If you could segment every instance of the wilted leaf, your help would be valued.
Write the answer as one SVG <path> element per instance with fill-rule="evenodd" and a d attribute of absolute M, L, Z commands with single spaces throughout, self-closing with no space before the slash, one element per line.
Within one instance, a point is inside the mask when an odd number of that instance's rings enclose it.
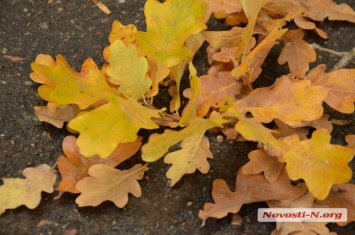
<path fill-rule="evenodd" d="M 88 171 L 89 176 L 82 179 L 77 182 L 76 189 L 81 192 L 80 196 L 75 200 L 79 207 L 90 206 L 96 206 L 105 201 L 112 201 L 118 207 L 122 208 L 128 203 L 128 193 L 130 193 L 136 197 L 141 197 L 141 189 L 139 184 L 137 181 L 142 179 L 144 175 L 144 172 L 148 170 L 147 165 L 138 164 L 128 170 L 124 170 L 122 171 L 114 168 L 114 167 L 102 164 L 97 164 L 90 167 Z"/>
<path fill-rule="evenodd" d="M 49 165 L 43 164 L 36 167 L 29 167 L 23 170 L 22 174 L 26 177 L 26 179 L 16 178 L 4 178 L 2 179 L 4 183 L 0 188 L 0 215 L 7 209 L 13 209 L 18 207 L 24 205 L 30 209 L 36 208 L 39 204 L 41 200 L 41 192 L 43 191 L 48 193 L 52 193 L 54 189 L 53 188 L 56 178 L 56 173 Z"/>
<path fill-rule="evenodd" d="M 310 73 L 305 77 L 311 81 L 313 86 L 321 86 L 328 90 L 328 94 L 324 101 L 330 106 L 334 109 L 340 112 L 349 114 L 354 112 L 355 92 L 355 69 L 342 69 L 333 71 L 329 73 L 325 73 L 325 65 L 319 65 L 310 72 Z"/>
<path fill-rule="evenodd" d="M 142 150 L 142 159 L 147 162 L 152 162 L 157 160 L 165 154 L 171 146 L 191 136 L 195 135 L 199 133 L 215 127 L 221 127 L 223 123 L 229 122 L 223 119 L 208 119 L 196 118 L 185 128 L 179 131 L 165 130 L 163 134 L 154 134 L 150 135 L 149 139 L 147 144 L 143 145 Z"/>
<path fill-rule="evenodd" d="M 170 180 L 170 186 L 172 186 L 179 181 L 184 174 L 189 174 L 193 173 L 198 169 L 201 173 L 205 174 L 210 170 L 210 166 L 206 158 L 213 158 L 212 152 L 209 150 L 210 144 L 208 138 L 204 135 L 204 131 L 195 135 L 193 135 L 183 140 L 179 146 L 183 149 L 173 152 L 169 153 L 164 157 L 164 162 L 169 164 L 173 164 L 169 169 L 166 175 Z"/>
<path fill-rule="evenodd" d="M 303 40 L 304 34 L 301 28 L 297 30 L 290 30 L 283 36 L 283 40 L 285 44 L 284 48 L 282 50 L 278 59 L 278 63 L 282 65 L 286 62 L 288 62 L 289 70 L 290 68 L 291 73 L 297 77 L 301 77 L 305 75 L 305 74 L 309 69 L 309 63 L 316 61 L 316 54 L 314 50 L 308 43 Z"/>
<path fill-rule="evenodd" d="M 106 95 L 113 94 L 114 92 L 107 83 L 104 75 L 97 67 L 97 66 L 91 58 L 84 61 L 81 72 L 79 74 L 71 68 L 66 61 L 63 56 L 59 55 L 58 54 L 56 63 L 50 56 L 41 55 L 37 57 L 35 62 L 31 64 L 32 69 L 34 72 L 30 75 L 33 80 L 44 85 L 40 86 L 38 90 L 39 95 L 45 100 L 52 102 L 58 105 L 77 104 L 82 110 L 87 108 L 94 103 L 105 98 Z"/>
<path fill-rule="evenodd" d="M 200 77 L 201 83 L 201 87 L 199 95 L 198 93 L 197 106 L 197 116 L 202 117 L 206 115 L 211 107 L 218 108 L 222 106 L 225 102 L 225 98 L 228 97 L 235 99 L 235 95 L 236 95 L 241 91 L 242 84 L 232 77 L 231 78 L 230 73 L 226 72 L 220 72 L 218 77 L 208 75 L 204 75 Z M 191 99 L 193 95 L 190 88 L 184 91 L 184 96 Z"/>
<path fill-rule="evenodd" d="M 145 99 L 145 95 L 150 89 L 152 82 L 150 78 L 146 75 L 148 68 L 148 63 L 146 58 L 139 56 L 136 48 L 132 45 L 126 46 L 122 40 L 115 40 L 109 47 L 105 48 L 104 52 L 104 56 L 106 60 L 109 64 L 106 68 L 106 73 L 110 76 L 109 81 L 114 84 L 119 85 L 118 92 L 122 94 L 127 97 L 130 97 L 136 100 Z"/>
<path fill-rule="evenodd" d="M 154 129 L 159 127 L 151 120 L 152 116 L 156 118 L 160 117 L 159 111 L 153 110 L 140 105 L 137 101 L 130 99 L 128 100 L 120 98 L 116 96 L 111 96 L 108 104 L 105 104 L 89 112 L 83 114 L 70 121 L 68 125 L 71 129 L 78 131 L 80 135 L 77 141 L 77 145 L 79 148 L 81 154 L 88 157 L 96 154 L 103 159 L 109 156 L 120 143 L 127 143 L 136 141 L 138 132 L 141 128 L 150 129 Z"/>
<path fill-rule="evenodd" d="M 238 172 L 236 183 L 236 191 L 234 192 L 230 191 L 225 181 L 220 179 L 215 180 L 213 184 L 212 196 L 215 202 L 216 203 L 205 203 L 203 210 L 200 210 L 199 217 L 204 220 L 211 217 L 216 218 L 223 218 L 229 213 L 237 213 L 240 209 L 242 205 L 254 202 L 274 200 L 280 200 L 282 201 L 293 200 L 299 197 L 305 193 L 307 189 L 303 186 L 292 186 L 285 170 L 282 171 L 278 179 L 270 183 L 265 178 L 263 174 L 244 175 L 241 168 Z"/>
<path fill-rule="evenodd" d="M 265 151 L 261 150 L 254 150 L 248 154 L 248 158 L 251 160 L 246 164 L 244 165 L 242 169 L 242 173 L 245 175 L 258 174 L 262 172 L 264 173 L 265 178 L 268 182 L 272 182 L 276 180 L 277 180 L 281 171 L 284 166 L 284 163 L 279 162 L 277 158 L 275 157 L 269 156 Z"/>
<path fill-rule="evenodd" d="M 284 154 L 278 161 L 286 162 L 286 169 L 289 177 L 293 180 L 303 179 L 306 183 L 309 190 L 315 198 L 322 200 L 327 197 L 333 184 L 339 184 L 348 182 L 351 179 L 352 171 L 348 165 L 348 162 L 352 159 L 355 152 L 352 148 L 336 145 L 329 144 L 331 137 L 327 131 L 323 129 L 314 131 L 310 140 L 299 141 L 298 136 L 294 135 L 284 138 L 283 143 L 287 146 L 288 150 Z"/>
<path fill-rule="evenodd" d="M 157 94 L 157 87 L 159 82 L 165 78 L 160 73 L 177 64 L 187 57 L 192 57 L 193 53 L 184 47 L 184 43 L 190 35 L 195 34 L 206 28 L 205 24 L 201 22 L 206 8 L 204 1 L 194 0 L 182 0 L 178 1 L 166 0 L 163 4 L 156 0 L 148 0 L 145 5 L 144 13 L 145 13 L 147 25 L 147 32 L 137 32 L 136 36 L 136 40 L 147 56 L 148 60 L 156 64 L 156 73 L 155 80 L 153 84 L 153 95 Z"/>
<path fill-rule="evenodd" d="M 345 20 L 350 22 L 355 23 L 355 13 L 351 7 L 344 3 L 338 4 L 331 0 L 320 0 L 312 1 L 306 0 L 308 1 L 300 1 L 301 5 L 304 9 L 304 16 L 305 16 L 317 21 L 323 21 L 327 16 L 329 20 Z"/>
<path fill-rule="evenodd" d="M 230 29 L 232 30 L 224 31 L 205 31 L 204 34 L 206 40 L 210 45 L 212 47 L 217 50 L 223 47 L 228 47 L 226 48 L 235 47 L 241 42 L 241 33 L 243 32 L 243 28 L 239 27 L 234 27 Z"/>
<path fill-rule="evenodd" d="M 64 124 L 64 122 L 68 122 L 77 116 L 77 115 L 80 111 L 77 105 L 69 105 L 59 106 L 54 103 L 50 102 L 48 102 L 47 106 L 35 106 L 34 110 L 39 120 L 43 122 L 47 122 L 53 125 L 58 128 L 62 128 Z"/>
<path fill-rule="evenodd" d="M 289 125 L 294 127 L 300 125 L 302 121 L 311 121 L 317 119 L 322 116 L 323 112 L 322 103 L 327 95 L 326 89 L 318 86 L 311 86 L 310 82 L 306 80 L 292 80 L 286 76 L 283 76 L 276 80 L 274 86 L 262 88 L 257 88 L 246 97 L 235 102 L 235 107 L 244 112 L 251 112 L 256 119 L 261 122 L 268 123 L 276 118 Z"/>
<path fill-rule="evenodd" d="M 61 180 L 59 183 L 57 190 L 62 192 L 79 193 L 79 191 L 75 188 L 77 181 L 83 178 L 88 176 L 88 170 L 92 165 L 99 164 L 105 164 L 114 167 L 127 159 L 137 152 L 141 145 L 142 138 L 140 136 L 134 143 L 125 143 L 119 144 L 112 154 L 105 159 L 95 156 L 89 158 L 85 157 L 79 153 L 79 149 L 76 145 L 76 138 L 73 136 L 66 136 L 63 141 L 63 149 L 65 156 L 60 156 L 58 159 L 58 168 L 60 172 L 61 176 Z"/>
<path fill-rule="evenodd" d="M 347 221 L 345 222 L 337 222 L 338 225 L 343 226 L 344 226 L 353 221 L 355 221 L 355 185 L 353 184 L 342 184 L 338 185 L 333 185 L 330 191 L 329 196 L 325 199 L 324 203 L 328 204 L 330 208 L 346 208 L 347 210 Z"/>

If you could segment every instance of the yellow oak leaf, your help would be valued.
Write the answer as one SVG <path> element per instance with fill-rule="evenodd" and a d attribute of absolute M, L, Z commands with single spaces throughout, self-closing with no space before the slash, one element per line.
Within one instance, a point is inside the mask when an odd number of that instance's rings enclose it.
<path fill-rule="evenodd" d="M 182 149 L 174 152 L 169 153 L 164 157 L 164 162 L 172 165 L 167 172 L 166 175 L 170 180 L 170 186 L 175 185 L 181 178 L 185 174 L 189 174 L 193 173 L 198 169 L 201 173 L 205 174 L 210 170 L 210 166 L 206 158 L 213 158 L 213 155 L 209 148 L 210 144 L 208 138 L 204 135 L 204 131 L 195 135 L 190 136 L 182 141 L 180 145 Z"/>
<path fill-rule="evenodd" d="M 43 164 L 36 167 L 29 167 L 23 170 L 22 174 L 26 177 L 26 179 L 16 178 L 4 178 L 2 179 L 4 183 L 0 188 L 0 215 L 7 209 L 13 209 L 23 205 L 30 209 L 36 208 L 39 204 L 41 200 L 41 192 L 43 191 L 48 193 L 52 193 L 54 191 L 53 186 L 56 180 L 56 174 L 54 170 L 49 165 Z"/>
<path fill-rule="evenodd" d="M 88 158 L 81 155 L 78 148 L 76 144 L 77 139 L 73 136 L 66 136 L 63 141 L 63 151 L 65 155 L 58 158 L 58 168 L 61 175 L 61 179 L 57 189 L 62 193 L 66 192 L 75 193 L 79 193 L 75 186 L 78 180 L 88 176 L 88 170 L 92 165 L 99 164 L 105 164 L 114 167 L 127 159 L 137 152 L 141 145 L 142 138 L 140 136 L 135 142 L 129 143 L 123 143 L 119 144 L 112 154 L 105 159 L 95 156 Z M 59 197 L 55 198 L 58 199 Z"/>
<path fill-rule="evenodd" d="M 119 21 L 115 20 L 114 20 L 112 25 L 112 29 L 110 34 L 109 35 L 109 41 L 112 45 L 116 40 L 121 40 L 123 41 L 125 45 L 136 45 L 135 36 L 136 32 L 137 34 L 137 29 L 135 25 L 131 24 L 125 26 L 120 23 Z"/>
<path fill-rule="evenodd" d="M 284 152 L 283 156 L 278 160 L 282 162 L 286 162 L 286 170 L 291 180 L 303 179 L 306 183 L 309 190 L 315 198 L 322 200 L 327 197 L 333 184 L 340 184 L 348 182 L 351 179 L 352 171 L 348 165 L 349 161 L 352 159 L 355 152 L 352 148 L 336 145 L 329 144 L 331 137 L 329 133 L 325 129 L 315 130 L 310 140 L 299 141 L 298 135 L 293 135 L 285 138 L 282 140 L 288 150 Z"/>
<path fill-rule="evenodd" d="M 243 166 L 243 170 L 242 171 L 244 175 L 257 174 L 263 172 L 264 172 L 265 179 L 269 182 L 273 182 L 274 181 L 278 178 L 281 171 L 284 166 L 284 163 L 279 162 L 277 158 L 275 157 L 269 156 L 265 151 L 261 150 L 254 150 L 248 154 L 249 162 Z"/>
<path fill-rule="evenodd" d="M 50 102 L 48 102 L 47 106 L 36 106 L 34 109 L 35 113 L 40 121 L 45 122 L 51 123 L 53 125 L 58 128 L 62 128 L 64 124 L 64 122 L 68 122 L 74 118 L 76 117 L 80 110 L 79 109 L 77 105 L 69 105 L 59 106 L 54 103 Z"/>
<path fill-rule="evenodd" d="M 313 86 L 321 86 L 328 90 L 328 94 L 324 101 L 331 107 L 336 110 L 340 112 L 349 114 L 354 112 L 355 92 L 355 69 L 341 69 L 333 71 L 329 73 L 325 73 L 326 65 L 319 65 L 307 74 L 306 78 L 310 80 Z"/>
<path fill-rule="evenodd" d="M 136 36 L 136 40 L 138 44 L 144 51 L 149 61 L 155 64 L 155 79 L 153 85 L 153 90 L 152 95 L 156 95 L 159 82 L 165 78 L 166 70 L 176 65 L 184 59 L 193 56 L 192 52 L 184 47 L 184 43 L 190 35 L 195 34 L 206 28 L 206 25 L 202 22 L 206 7 L 205 3 L 200 0 L 180 0 L 178 1 L 166 0 L 163 4 L 156 0 L 148 0 L 145 5 L 144 12 L 146 17 L 147 27 L 147 32 L 137 32 Z"/>
<path fill-rule="evenodd" d="M 303 40 L 304 34 L 301 28 L 297 30 L 291 30 L 286 33 L 282 38 L 285 44 L 285 45 L 280 54 L 278 59 L 278 63 L 282 65 L 286 62 L 288 62 L 289 70 L 290 68 L 291 73 L 297 77 L 301 77 L 305 75 L 305 74 L 309 69 L 309 63 L 316 61 L 316 53 L 312 47 L 305 41 Z"/>
<path fill-rule="evenodd" d="M 75 200 L 79 207 L 90 206 L 96 206 L 105 201 L 112 201 L 118 207 L 122 208 L 128 203 L 128 193 L 130 193 L 136 197 L 141 197 L 141 189 L 139 184 L 137 181 L 142 179 L 144 175 L 144 172 L 148 170 L 147 165 L 138 164 L 132 167 L 131 169 L 122 171 L 114 168 L 114 167 L 102 164 L 97 164 L 90 167 L 88 171 L 89 176 L 82 179 L 77 182 L 76 189 L 81 192 L 80 196 Z"/>
<path fill-rule="evenodd" d="M 103 105 L 89 112 L 85 112 L 69 122 L 68 125 L 71 129 L 79 132 L 80 134 L 77 143 L 81 154 L 88 157 L 92 156 L 96 154 L 102 158 L 105 158 L 111 154 L 117 146 L 118 144 L 123 143 L 133 142 L 138 138 L 137 133 L 141 128 L 148 129 L 155 129 L 159 127 L 152 121 L 151 117 L 160 118 L 159 110 L 153 110 L 140 105 L 138 102 L 132 99 L 127 100 L 116 96 L 109 97 L 109 103 Z"/>
<path fill-rule="evenodd" d="M 254 202 L 274 200 L 285 201 L 293 200 L 299 197 L 305 193 L 307 189 L 305 186 L 299 185 L 295 186 L 291 185 L 290 180 L 285 170 L 282 171 L 279 177 L 276 181 L 270 182 L 267 181 L 262 173 L 250 175 L 244 175 L 242 172 L 242 168 L 240 168 L 237 175 L 235 192 L 231 191 L 224 180 L 218 179 L 213 182 L 212 196 L 215 203 L 205 203 L 203 209 L 199 211 L 199 217 L 204 220 L 208 218 L 223 218 L 229 213 L 237 213 L 240 209 L 242 205 Z"/>
<path fill-rule="evenodd" d="M 81 72 L 79 73 L 73 70 L 68 64 L 63 56 L 58 55 L 55 62 L 47 56 L 38 56 L 35 62 L 31 64 L 31 68 L 35 72 L 31 73 L 31 77 L 34 81 L 45 84 L 39 87 L 38 92 L 41 97 L 46 100 L 54 103 L 58 105 L 77 104 L 82 110 L 87 108 L 94 103 L 105 98 L 105 94 L 114 94 L 114 92 L 106 82 L 104 74 L 99 70 L 97 66 L 91 58 L 84 61 Z"/>
<path fill-rule="evenodd" d="M 228 122 L 227 120 L 219 118 L 220 119 L 210 119 L 196 118 L 185 128 L 179 131 L 169 130 L 170 129 L 165 130 L 163 134 L 159 134 L 155 133 L 150 135 L 148 142 L 142 148 L 142 159 L 147 162 L 152 162 L 157 160 L 163 156 L 168 150 L 171 146 L 191 136 L 195 135 L 199 133 L 215 127 L 221 127 L 223 124 Z"/>
<path fill-rule="evenodd" d="M 226 31 L 205 31 L 204 34 L 206 40 L 210 45 L 212 47 L 217 50 L 223 47 L 228 47 L 226 48 L 235 47 L 241 42 L 241 33 L 243 32 L 243 28 L 239 27 L 234 27 L 230 30 Z"/>
<path fill-rule="evenodd" d="M 137 48 L 132 45 L 126 46 L 122 40 L 115 40 L 111 45 L 105 48 L 104 52 L 104 56 L 109 65 L 105 67 L 105 72 L 110 76 L 109 81 L 115 85 L 119 85 L 118 90 L 119 93 L 127 97 L 130 97 L 136 100 L 141 100 L 142 98 L 145 102 L 145 94 L 149 91 L 152 84 L 151 78 L 147 77 L 148 63 L 145 57 L 138 56 Z"/>
<path fill-rule="evenodd" d="M 253 91 L 246 97 L 235 102 L 236 109 L 246 112 L 251 112 L 257 120 L 264 123 L 268 123 L 276 118 L 289 125 L 292 127 L 296 127 L 301 125 L 302 121 L 311 121 L 317 119 L 322 116 L 323 112 L 322 103 L 327 95 L 326 89 L 319 86 L 312 86 L 309 80 L 292 80 L 286 76 L 283 76 L 276 80 L 274 85 L 270 87 L 258 88 Z"/>

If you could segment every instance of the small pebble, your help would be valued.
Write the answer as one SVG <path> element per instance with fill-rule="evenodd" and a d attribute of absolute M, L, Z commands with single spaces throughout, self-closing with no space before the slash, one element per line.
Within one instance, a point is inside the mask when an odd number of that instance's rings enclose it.
<path fill-rule="evenodd" d="M 48 23 L 46 22 L 41 22 L 39 25 L 40 28 L 44 30 L 48 30 L 49 28 Z"/>

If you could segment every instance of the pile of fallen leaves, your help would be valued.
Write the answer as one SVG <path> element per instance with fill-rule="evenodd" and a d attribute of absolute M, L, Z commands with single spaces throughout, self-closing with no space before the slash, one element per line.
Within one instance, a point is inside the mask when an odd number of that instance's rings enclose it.
<path fill-rule="evenodd" d="M 303 39 L 305 30 L 314 30 L 322 39 L 328 36 L 311 21 L 343 20 L 355 23 L 355 12 L 345 4 L 338 5 L 330 0 L 307 1 L 303 0 L 167 0 L 163 3 L 153 0 L 148 0 L 144 8 L 148 32 L 141 32 L 133 25 L 124 25 L 114 20 L 109 39 L 110 45 L 105 48 L 104 57 L 107 63 L 100 69 L 90 57 L 85 61 L 80 72 L 75 72 L 60 54 L 54 59 L 48 55 L 38 55 L 32 66 L 31 80 L 41 84 L 38 90 L 39 95 L 48 102 L 47 106 L 35 107 L 35 111 L 39 119 L 60 128 L 67 122 L 67 129 L 79 137 L 69 136 L 64 139 L 63 146 L 64 156 L 58 157 L 58 167 L 61 177 L 57 190 L 61 193 L 80 194 L 75 201 L 80 206 L 96 206 L 107 200 L 114 202 L 117 207 L 124 207 L 128 201 L 128 192 L 137 197 L 141 196 L 140 180 L 148 169 L 147 165 L 138 164 L 127 170 L 115 169 L 118 165 L 141 149 L 143 161 L 152 162 L 164 157 L 164 162 L 172 165 L 166 174 L 172 187 L 186 174 L 194 173 L 196 169 L 205 174 L 210 170 L 208 158 L 213 158 L 206 132 L 210 130 L 222 132 L 229 141 L 256 141 L 259 148 L 249 153 L 250 161 L 239 169 L 236 181 L 236 191 L 232 193 L 223 179 L 214 180 L 212 195 L 215 203 L 206 203 L 199 213 L 201 219 L 225 217 L 229 213 L 237 213 L 243 204 L 264 201 L 272 208 L 308 207 L 348 208 L 348 222 L 338 222 L 341 226 L 355 220 L 355 186 L 347 183 L 351 179 L 352 171 L 348 165 L 355 153 L 355 135 L 346 135 L 347 146 L 330 144 L 332 124 L 322 106 L 323 102 L 338 112 L 349 114 L 354 113 L 355 89 L 355 69 L 337 69 L 327 72 L 324 64 L 309 69 L 309 63 L 316 61 L 316 51 Z M 0 212 L 23 205 L 33 209 L 40 203 L 42 191 L 52 193 L 56 178 L 56 170 L 44 164 L 34 168 L 26 168 L 23 172 L 26 179 L 4 179 L 4 185 L 0 187 Z M 282 44 L 283 48 L 278 59 L 278 64 L 288 63 L 289 73 L 281 76 L 269 87 L 253 88 L 253 84 L 260 76 L 265 58 L 276 44 Z M 325 223 L 277 223 L 275 234 L 287 234 L 297 231 L 311 231 L 315 234 L 329 232 Z M 210 67 L 206 75 L 199 76 L 192 62 L 194 55 L 204 42 L 208 43 L 208 62 Z M 154 107 L 153 101 L 162 85 L 168 87 L 171 100 L 169 107 Z M 206 24 L 212 14 L 218 19 L 224 19 L 231 28 L 226 31 L 208 31 Z M 162 126 L 167 127 L 164 132 L 151 134 L 147 143 L 142 146 L 142 138 L 137 134 L 140 129 L 153 130 Z M 189 71 L 190 88 L 181 91 L 181 82 L 186 67 Z M 178 143 L 182 149 L 167 154 L 169 148 Z M 180 94 L 189 99 L 188 105 L 182 106 Z M 293 21 L 299 29 L 287 29 L 287 23 Z"/>

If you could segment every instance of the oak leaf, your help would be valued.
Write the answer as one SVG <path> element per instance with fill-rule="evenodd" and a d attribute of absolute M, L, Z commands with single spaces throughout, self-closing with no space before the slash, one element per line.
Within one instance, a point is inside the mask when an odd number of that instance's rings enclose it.
<path fill-rule="evenodd" d="M 137 29 L 135 25 L 131 24 L 125 26 L 123 24 L 116 20 L 114 20 L 112 24 L 112 29 L 109 35 L 109 41 L 112 45 L 116 40 L 122 40 L 126 46 L 131 45 L 137 46 L 137 44 L 135 38 L 135 34 L 137 33 Z"/>
<path fill-rule="evenodd" d="M 309 74 L 307 74 L 306 79 L 309 79 L 312 83 L 313 86 L 321 86 L 328 90 L 328 94 L 324 101 L 325 102 L 334 109 L 340 112 L 349 114 L 354 112 L 355 92 L 355 69 L 341 69 L 333 71 L 329 73 L 325 73 L 326 65 L 319 65 L 315 68 L 311 70 Z"/>
<path fill-rule="evenodd" d="M 205 3 L 203 1 L 195 0 L 186 0 L 176 1 L 168 0 L 162 3 L 156 0 L 148 0 L 145 5 L 144 12 L 146 17 L 147 27 L 147 32 L 136 32 L 136 40 L 138 44 L 144 51 L 149 61 L 155 64 L 156 75 L 153 84 L 153 90 L 152 95 L 156 95 L 159 82 L 165 78 L 166 72 L 169 68 L 176 65 L 184 59 L 193 56 L 192 52 L 184 47 L 184 43 L 190 35 L 195 34 L 206 28 L 205 24 L 202 21 L 206 7 Z"/>
<path fill-rule="evenodd" d="M 73 136 L 66 136 L 63 141 L 63 151 L 65 155 L 58 158 L 58 168 L 61 175 L 61 181 L 60 181 L 57 189 L 61 192 L 79 193 L 79 191 L 75 188 L 78 181 L 83 178 L 88 176 L 88 170 L 92 165 L 99 164 L 105 164 L 114 167 L 127 159 L 137 152 L 141 145 L 142 138 L 140 136 L 135 142 L 129 143 L 123 143 L 119 144 L 112 154 L 105 159 L 95 156 L 88 158 L 81 155 L 78 148 L 76 144 L 77 139 Z"/>
<path fill-rule="evenodd" d="M 81 192 L 80 196 L 75 200 L 79 207 L 90 206 L 96 206 L 107 200 L 113 202 L 118 207 L 122 208 L 128 203 L 128 193 L 130 193 L 136 197 L 141 197 L 141 189 L 139 184 L 137 181 L 142 179 L 144 175 L 144 172 L 148 170 L 147 165 L 138 164 L 128 170 L 119 170 L 107 165 L 101 164 L 97 164 L 90 167 L 88 171 L 89 177 L 86 177 L 78 181 L 76 185 L 76 189 Z"/>
<path fill-rule="evenodd" d="M 240 91 L 242 87 L 242 84 L 232 77 L 231 77 L 229 72 L 220 72 L 217 77 L 206 75 L 200 76 L 201 84 L 201 88 L 198 95 L 196 116 L 202 117 L 206 115 L 211 107 L 218 108 L 222 106 L 225 102 L 225 98 L 228 97 L 235 99 L 235 97 Z M 189 88 L 184 91 L 184 96 L 190 99 L 193 95 L 192 90 Z"/>
<path fill-rule="evenodd" d="M 279 177 L 276 181 L 270 182 L 267 181 L 262 173 L 250 175 L 243 175 L 242 168 L 239 169 L 236 181 L 236 191 L 234 192 L 230 191 L 225 181 L 220 179 L 215 180 L 213 183 L 212 197 L 216 203 L 205 203 L 203 210 L 200 210 L 199 217 L 204 220 L 211 217 L 216 218 L 223 218 L 229 213 L 237 213 L 240 209 L 242 205 L 254 202 L 274 200 L 283 200 L 281 201 L 293 200 L 304 194 L 307 190 L 305 186 L 292 186 L 285 170 L 282 171 Z"/>
<path fill-rule="evenodd" d="M 236 47 L 241 41 L 241 35 L 243 31 L 243 28 L 239 27 L 232 27 L 230 30 L 226 31 L 205 31 L 204 34 L 206 40 L 210 45 L 212 47 L 217 50 L 223 47 L 231 48 L 232 47 Z"/>
<path fill-rule="evenodd" d="M 50 102 L 48 102 L 47 106 L 36 106 L 34 109 L 35 113 L 39 120 L 43 122 L 43 121 L 51 124 L 58 128 L 62 128 L 64 124 L 64 122 L 68 122 L 77 116 L 80 111 L 77 105 L 69 105 L 59 106 L 54 103 Z"/>
<path fill-rule="evenodd" d="M 196 118 L 185 128 L 179 131 L 169 130 L 165 130 L 163 134 L 159 134 L 155 133 L 150 136 L 148 142 L 142 148 L 142 159 L 147 162 L 152 162 L 157 160 L 163 156 L 169 149 L 173 145 L 191 136 L 195 135 L 199 133 L 215 127 L 222 127 L 223 124 L 229 122 L 226 120 L 221 118 L 217 119 L 210 119 Z"/>
<path fill-rule="evenodd" d="M 247 157 L 251 160 L 246 164 L 244 165 L 242 169 L 242 173 L 245 175 L 258 174 L 262 172 L 263 172 L 265 178 L 268 182 L 272 182 L 276 180 L 279 176 L 281 171 L 284 166 L 284 163 L 279 162 L 277 158 L 275 157 L 269 156 L 265 151 L 261 150 L 254 150 L 249 153 Z"/>
<path fill-rule="evenodd" d="M 183 175 L 188 174 L 194 173 L 198 169 L 201 173 L 205 174 L 210 170 L 210 166 L 206 158 L 213 158 L 213 155 L 209 148 L 210 144 L 208 138 L 204 135 L 204 131 L 195 135 L 189 137 L 183 140 L 180 145 L 181 149 L 177 151 L 168 153 L 164 158 L 164 162 L 172 165 L 167 172 L 166 175 L 170 180 L 170 186 L 174 185 L 180 180 Z"/>
<path fill-rule="evenodd" d="M 105 72 L 110 76 L 109 81 L 114 84 L 119 86 L 117 91 L 127 97 L 130 97 L 136 100 L 141 100 L 142 98 L 145 102 L 145 97 L 146 93 L 150 90 L 152 83 L 151 79 L 146 75 L 148 70 L 148 63 L 146 58 L 138 55 L 137 49 L 135 46 L 131 45 L 126 46 L 122 40 L 116 40 L 104 50 L 104 56 L 106 60 L 109 64 L 105 67 Z"/>
<path fill-rule="evenodd" d="M 59 105 L 77 104 L 82 110 L 87 108 L 96 102 L 105 98 L 105 94 L 114 94 L 114 92 L 107 83 L 104 74 L 99 70 L 97 66 L 91 58 L 84 61 L 81 72 L 79 73 L 73 70 L 68 64 L 63 56 L 58 55 L 55 61 L 47 56 L 37 56 L 36 61 L 31 64 L 32 70 L 34 71 L 30 76 L 35 81 L 45 85 L 40 86 L 38 90 L 39 95 L 45 100 L 52 102 Z"/>
<path fill-rule="evenodd" d="M 313 1 L 308 0 L 304 1 L 299 2 L 304 9 L 304 16 L 305 16 L 317 21 L 323 21 L 327 16 L 329 20 L 343 20 L 355 23 L 355 13 L 352 8 L 348 5 L 344 3 L 338 4 L 331 0 L 321 0 Z"/>
<path fill-rule="evenodd" d="M 343 226 L 344 226 L 353 221 L 355 221 L 355 185 L 353 184 L 336 184 L 338 185 L 333 185 L 327 198 L 325 199 L 324 203 L 326 203 L 331 208 L 346 208 L 347 210 L 347 221 L 345 222 L 337 222 L 338 225 Z"/>
<path fill-rule="evenodd" d="M 275 124 L 278 126 L 280 134 L 280 137 L 286 137 L 291 135 L 296 134 L 299 136 L 300 140 L 303 140 L 308 139 L 307 136 L 309 132 L 309 128 L 307 127 L 303 127 L 293 128 L 289 126 L 281 121 L 277 119 L 275 119 Z"/>
<path fill-rule="evenodd" d="M 81 154 L 88 157 L 97 154 L 100 158 L 105 158 L 111 154 L 117 146 L 118 144 L 123 143 L 134 142 L 138 138 L 137 133 L 141 128 L 150 129 L 155 129 L 159 127 L 151 120 L 152 116 L 156 118 L 160 117 L 159 113 L 160 111 L 153 110 L 140 105 L 137 101 L 130 99 L 126 100 L 117 96 L 111 96 L 108 104 L 105 104 L 89 112 L 84 113 L 69 122 L 68 126 L 73 130 L 80 132 L 80 133 L 77 143 Z"/>
<path fill-rule="evenodd" d="M 351 135 L 347 135 L 346 134 L 345 139 L 348 144 L 348 146 L 353 148 L 355 152 L 355 134 L 349 134 Z"/>
<path fill-rule="evenodd" d="M 282 38 L 285 44 L 285 45 L 280 54 L 278 59 L 278 63 L 282 65 L 286 62 L 288 62 L 289 70 L 290 68 L 291 73 L 297 77 L 301 77 L 305 75 L 305 74 L 309 69 L 309 63 L 316 61 L 316 54 L 314 50 L 308 43 L 303 40 L 304 34 L 301 28 L 297 30 L 291 30 L 286 33 Z"/>
<path fill-rule="evenodd" d="M 298 136 L 294 135 L 287 137 L 282 140 L 287 149 L 279 160 L 282 162 L 286 162 L 286 169 L 290 179 L 294 180 L 303 179 L 306 183 L 309 190 L 315 198 L 322 200 L 327 197 L 333 184 L 339 184 L 348 182 L 351 178 L 352 172 L 347 163 L 352 159 L 355 152 L 352 148 L 336 145 L 329 144 L 331 137 L 327 131 L 323 129 L 314 131 L 310 140 L 299 141 Z"/>
<path fill-rule="evenodd" d="M 327 95 L 326 89 L 318 86 L 311 86 L 310 82 L 306 80 L 292 80 L 286 76 L 283 76 L 276 80 L 274 86 L 262 88 L 257 88 L 246 97 L 235 102 L 235 107 L 244 112 L 251 112 L 257 120 L 264 123 L 268 123 L 276 118 L 293 127 L 297 127 L 304 121 L 312 121 L 322 116 L 323 112 L 322 102 Z"/>
<path fill-rule="evenodd" d="M 41 200 L 41 192 L 43 191 L 48 193 L 52 193 L 54 191 L 53 186 L 56 180 L 56 174 L 54 170 L 49 165 L 43 164 L 36 167 L 29 167 L 23 170 L 22 173 L 27 179 L 17 178 L 4 178 L 2 179 L 4 183 L 0 188 L 0 215 L 7 209 L 13 209 L 23 205 L 30 209 L 36 208 L 39 204 Z"/>

